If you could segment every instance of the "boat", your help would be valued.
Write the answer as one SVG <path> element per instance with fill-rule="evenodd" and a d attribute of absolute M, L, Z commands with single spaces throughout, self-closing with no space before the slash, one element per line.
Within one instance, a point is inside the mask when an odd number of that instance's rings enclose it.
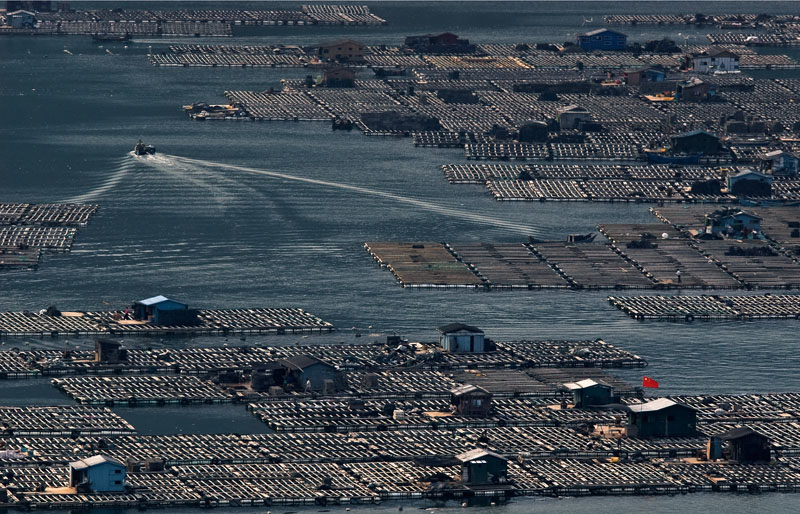
<path fill-rule="evenodd" d="M 157 152 L 155 146 L 151 145 L 147 145 L 140 139 L 137 143 L 134 148 L 134 154 L 138 156 L 149 155 L 153 155 Z"/>
<path fill-rule="evenodd" d="M 131 35 L 128 33 L 120 34 L 98 33 L 94 33 L 90 35 L 94 41 L 103 42 L 125 42 L 131 40 Z"/>
<path fill-rule="evenodd" d="M 662 150 L 658 151 L 645 150 L 645 154 L 647 158 L 648 162 L 658 164 L 698 164 L 703 154 L 699 153 L 692 155 L 668 155 Z"/>

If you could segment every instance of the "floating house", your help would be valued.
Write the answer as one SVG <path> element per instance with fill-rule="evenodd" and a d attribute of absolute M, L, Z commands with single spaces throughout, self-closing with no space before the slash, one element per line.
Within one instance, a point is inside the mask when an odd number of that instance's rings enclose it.
<path fill-rule="evenodd" d="M 582 124 L 592 122 L 592 117 L 588 110 L 577 105 L 571 105 L 558 109 L 556 118 L 559 124 L 560 130 L 566 130 L 579 129 Z"/>
<path fill-rule="evenodd" d="M 285 377 L 287 384 L 295 384 L 298 390 L 303 391 L 310 387 L 311 391 L 319 392 L 327 390 L 331 393 L 337 371 L 334 366 L 322 360 L 310 355 L 299 355 L 286 358 L 280 361 L 281 366 L 286 370 Z"/>
<path fill-rule="evenodd" d="M 485 351 L 484 332 L 476 327 L 460 323 L 453 323 L 439 327 L 441 348 L 452 353 L 481 353 Z"/>
<path fill-rule="evenodd" d="M 115 364 L 127 361 L 128 356 L 127 351 L 119 342 L 115 341 L 101 339 L 96 341 L 95 346 L 95 360 L 102 363 Z"/>
<path fill-rule="evenodd" d="M 455 406 L 456 412 L 461 415 L 475 417 L 488 417 L 492 409 L 492 394 L 485 389 L 474 385 L 465 384 L 450 391 L 451 395 L 451 404 Z"/>
<path fill-rule="evenodd" d="M 685 437 L 694 435 L 696 431 L 696 411 L 692 408 L 675 402 L 665 397 L 645 403 L 630 405 L 627 431 L 630 437 Z"/>
<path fill-rule="evenodd" d="M 178 325 L 195 325 L 199 324 L 198 314 L 197 310 L 189 309 L 187 304 L 161 295 L 135 302 L 133 306 L 134 319 L 144 321 L 148 321 L 155 325 L 177 326 Z"/>
<path fill-rule="evenodd" d="M 323 69 L 323 86 L 330 88 L 352 88 L 355 84 L 355 73 L 353 69 L 342 67 L 335 67 Z"/>
<path fill-rule="evenodd" d="M 640 69 L 625 71 L 623 75 L 625 79 L 626 84 L 630 86 L 638 86 L 643 83 L 650 82 L 660 83 L 665 81 L 666 77 L 666 73 L 664 70 L 655 68 L 640 68 Z"/>
<path fill-rule="evenodd" d="M 601 28 L 584 34 L 578 35 L 576 43 L 585 51 L 606 50 L 625 50 L 627 43 L 627 35 L 622 33 L 605 28 Z"/>
<path fill-rule="evenodd" d="M 771 458 L 770 438 L 746 427 L 732 429 L 723 433 L 713 436 L 712 439 L 718 439 L 727 444 L 727 448 L 728 460 L 736 462 L 740 464 L 748 464 L 760 462 L 769 462 Z"/>
<path fill-rule="evenodd" d="M 406 48 L 410 49 L 417 53 L 441 54 L 445 53 L 456 54 L 470 53 L 474 52 L 476 48 L 474 44 L 470 44 L 468 39 L 459 38 L 456 34 L 447 32 L 438 34 L 429 34 L 406 37 L 404 44 Z"/>
<path fill-rule="evenodd" d="M 703 130 L 695 130 L 686 133 L 675 135 L 671 137 L 671 146 L 673 153 L 684 154 L 692 154 L 701 153 L 705 155 L 714 155 L 720 152 L 722 146 L 719 138 L 713 134 Z"/>
<path fill-rule="evenodd" d="M 692 70 L 699 73 L 728 72 L 734 72 L 739 70 L 739 56 L 730 50 L 718 47 L 712 47 L 705 52 L 697 53 L 692 55 Z"/>
<path fill-rule="evenodd" d="M 590 407 L 597 405 L 605 405 L 616 402 L 619 399 L 614 397 L 612 386 L 607 384 L 590 379 L 585 379 L 580 381 L 571 383 L 565 383 L 564 386 L 567 390 L 573 393 L 573 402 L 576 408 Z"/>
<path fill-rule="evenodd" d="M 745 169 L 737 173 L 728 176 L 728 190 L 733 194 L 739 196 L 747 196 L 770 197 L 773 179 L 771 175 L 757 172 L 751 169 Z"/>
<path fill-rule="evenodd" d="M 734 208 L 722 208 L 706 215 L 705 223 L 706 227 L 706 233 L 721 235 L 737 236 L 757 232 L 761 230 L 760 224 L 761 218 L 753 214 Z"/>
<path fill-rule="evenodd" d="M 97 455 L 70 463 L 70 487 L 78 489 L 87 489 L 94 493 L 125 492 L 126 465 L 115 459 L 104 455 Z"/>
<path fill-rule="evenodd" d="M 321 44 L 316 48 L 318 56 L 324 60 L 344 62 L 350 62 L 359 63 L 364 62 L 364 45 L 351 39 L 343 39 Z"/>
<path fill-rule="evenodd" d="M 467 485 L 484 485 L 499 484 L 507 482 L 508 477 L 507 466 L 507 460 L 499 454 L 486 450 L 480 449 L 476 449 L 454 456 L 462 465 L 461 479 L 463 483 Z"/>
<path fill-rule="evenodd" d="M 760 169 L 763 173 L 767 173 L 777 177 L 793 177 L 797 175 L 798 171 L 798 157 L 791 153 L 780 150 L 775 150 L 764 154 L 760 156 Z"/>
<path fill-rule="evenodd" d="M 17 11 L 10 12 L 6 15 L 7 25 L 16 28 L 33 28 L 36 24 L 36 14 L 27 10 L 15 10 Z"/>
<path fill-rule="evenodd" d="M 712 90 L 711 85 L 696 77 L 692 77 L 692 78 L 679 82 L 677 86 L 676 93 L 681 100 L 688 101 L 694 101 L 706 99 L 710 94 Z"/>

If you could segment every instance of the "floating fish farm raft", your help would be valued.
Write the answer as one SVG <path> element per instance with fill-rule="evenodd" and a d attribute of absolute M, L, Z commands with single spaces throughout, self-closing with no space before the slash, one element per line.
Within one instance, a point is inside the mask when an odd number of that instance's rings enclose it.
<path fill-rule="evenodd" d="M 226 347 L 161 349 L 125 349 L 125 359 L 114 362 L 104 361 L 96 351 L 20 350 L 0 351 L 0 378 L 19 379 L 39 376 L 102 375 L 110 386 L 133 390 L 139 388 L 174 387 L 166 377 L 162 383 L 149 385 L 141 380 L 116 381 L 118 375 L 163 375 L 174 374 L 207 376 L 225 372 L 250 372 L 254 366 L 273 364 L 287 358 L 305 355 L 320 359 L 342 370 L 360 372 L 388 367 L 401 366 L 420 368 L 438 386 L 419 391 L 422 384 L 400 374 L 390 387 L 439 395 L 443 386 L 454 382 L 428 370 L 498 369 L 624 367 L 646 366 L 646 361 L 640 357 L 602 341 L 538 341 L 498 342 L 496 351 L 466 355 L 437 352 L 427 346 L 419 352 L 404 354 L 382 344 L 254 347 Z M 380 394 L 387 378 L 374 377 L 377 383 L 361 381 L 357 373 L 346 378 L 353 390 L 364 389 Z M 524 379 L 542 385 L 551 382 L 533 373 Z M 92 381 L 68 382 L 64 384 L 88 384 Z M 175 381 L 178 390 L 184 383 Z M 95 394 L 106 394 L 101 389 Z"/>
<path fill-rule="evenodd" d="M 386 25 L 387 21 L 370 12 L 368 6 L 323 4 L 319 5 L 305 5 L 298 10 L 184 9 L 170 11 L 126 9 L 71 10 L 48 12 L 37 12 L 35 26 L 25 28 L 15 28 L 8 26 L 0 26 L 0 34 L 37 35 L 95 35 L 139 37 L 146 36 L 231 36 L 233 25 L 303 26 L 310 25 Z"/>
<path fill-rule="evenodd" d="M 586 201 L 656 203 L 735 203 L 742 194 L 734 194 L 729 182 L 736 173 L 764 167 L 766 156 L 773 151 L 798 152 L 800 148 L 800 81 L 795 79 L 751 77 L 744 73 L 709 74 L 691 60 L 710 52 L 725 51 L 735 54 L 737 71 L 796 69 L 800 64 L 788 55 L 759 54 L 752 39 L 725 40 L 726 34 L 709 34 L 711 45 L 672 46 L 664 51 L 589 51 L 539 43 L 458 45 L 444 49 L 414 46 L 358 45 L 358 56 L 343 64 L 319 60 L 319 47 L 248 45 L 174 45 L 167 53 L 148 56 L 152 64 L 168 66 L 301 67 L 311 72 L 306 79 L 285 79 L 281 90 L 259 91 L 228 90 L 226 111 L 199 102 L 187 109 L 192 119 L 248 119 L 264 121 L 327 121 L 335 131 L 356 129 L 369 136 L 408 136 L 416 147 L 464 148 L 466 162 L 443 166 L 445 175 L 452 184 L 483 184 L 494 199 L 506 201 Z M 769 192 L 760 191 L 744 196 L 787 204 L 800 201 L 800 182 L 796 174 L 775 174 Z M 798 32 L 792 16 L 772 16 L 751 20 L 766 37 Z M 722 16 L 697 18 L 693 16 L 654 17 L 652 22 L 716 26 L 737 18 L 741 24 L 750 19 Z"/>
<path fill-rule="evenodd" d="M 408 243 L 367 242 L 364 248 L 381 267 L 389 269 L 403 287 L 420 288 L 544 289 L 549 288 L 602 289 L 800 289 L 800 266 L 795 248 L 790 245 L 797 234 L 795 226 L 800 224 L 800 210 L 795 207 L 756 208 L 753 212 L 763 217 L 763 239 L 707 239 L 700 237 L 705 229 L 705 216 L 713 214 L 713 207 L 696 206 L 692 208 L 660 207 L 651 211 L 665 223 L 641 224 L 602 224 L 597 227 L 609 242 L 534 242 L 513 244 L 420 242 Z"/>
<path fill-rule="evenodd" d="M 690 296 L 634 296 L 624 297 L 612 296 L 607 299 L 611 304 L 636 319 L 678 320 L 745 319 L 800 319 L 800 295 L 786 295 L 768 294 L 761 296 L 720 296 L 716 295 Z"/>
<path fill-rule="evenodd" d="M 135 434 L 135 428 L 119 416 L 106 408 L 71 406 L 33 406 L 31 407 L 0 407 L 0 428 L 4 437 L 44 436 L 57 437 L 105 436 Z"/>
<path fill-rule="evenodd" d="M 296 432 L 244 435 L 231 434 L 147 436 L 120 434 L 57 436 L 46 432 L 25 436 L 6 436 L 1 457 L 7 478 L 5 506 L 25 509 L 103 506 L 209 506 L 316 505 L 380 502 L 386 500 L 488 497 L 499 499 L 519 495 L 564 496 L 623 494 L 647 495 L 698 492 L 794 492 L 800 485 L 800 432 L 797 414 L 800 409 L 800 395 L 788 393 L 732 396 L 681 396 L 664 399 L 692 409 L 697 419 L 697 428 L 692 435 L 673 437 L 637 437 L 624 434 L 625 405 L 638 405 L 641 400 L 626 397 L 618 410 L 585 409 L 541 400 L 497 400 L 496 412 L 489 418 L 453 416 L 447 401 L 402 402 L 390 406 L 394 413 L 402 405 L 404 416 L 386 416 L 386 402 L 306 400 L 297 403 L 273 402 L 250 405 L 251 410 L 276 425 L 306 430 Z M 127 464 L 126 491 L 119 493 L 78 493 L 63 486 L 69 482 L 68 463 L 99 453 Z M 772 462 L 740 463 L 733 460 L 698 460 L 710 438 L 736 429 L 753 431 L 767 438 Z M 471 452 L 501 460 L 507 477 L 502 483 L 474 484 L 462 478 L 462 464 L 453 456 L 469 456 Z M 499 427 L 497 416 L 509 416 L 512 424 Z M 601 427 L 609 432 L 590 431 L 587 425 Z M 93 413 L 86 407 L 74 407 L 75 412 Z"/>
<path fill-rule="evenodd" d="M 87 225 L 89 220 L 98 209 L 98 205 L 60 204 L 0 203 L 0 270 L 14 268 L 37 268 L 42 252 L 69 252 L 79 227 Z"/>
<path fill-rule="evenodd" d="M 385 344 L 244 348 L 207 348 L 164 350 L 128 350 L 124 362 L 89 363 L 90 352 L 73 352 L 72 358 L 89 367 L 105 365 L 107 375 L 57 378 L 53 384 L 81 402 L 131 406 L 230 402 L 250 379 L 256 399 L 246 407 L 276 433 L 243 435 L 227 434 L 138 435 L 130 424 L 103 406 L 0 407 L 3 435 L 4 507 L 24 509 L 99 507 L 189 507 L 359 504 L 408 499 L 441 499 L 485 497 L 496 500 L 521 495 L 668 494 L 711 491 L 792 492 L 800 487 L 800 393 L 665 397 L 647 405 L 675 406 L 692 415 L 693 428 L 671 436 L 637 436 L 627 419 L 645 400 L 643 391 L 594 367 L 647 364 L 639 357 L 599 340 L 495 342 L 496 349 L 483 353 L 447 353 L 426 344 L 389 341 Z M 331 382 L 334 390 L 274 393 L 256 391 L 254 374 L 230 388 L 231 375 L 265 369 L 267 355 L 274 362 L 292 355 L 318 356 L 345 375 Z M 70 489 L 70 463 L 100 454 L 127 468 L 123 490 L 114 494 Z M 725 453 L 722 457 L 702 458 L 710 438 L 752 431 L 765 439 L 770 459 L 743 463 Z M 614 388 L 616 403 L 597 408 L 574 405 L 572 389 L 579 384 Z M 0 362 L 68 363 L 70 357 L 61 351 L 0 351 Z M 490 459 L 502 467 L 504 480 L 485 482 L 468 480 L 463 470 L 476 458 Z M 145 357 L 155 359 L 173 373 L 216 373 L 215 379 L 173 374 L 138 375 Z M 479 412 L 461 411 L 459 400 L 477 394 L 487 402 Z"/>
<path fill-rule="evenodd" d="M 50 336 L 80 336 L 127 335 L 148 336 L 190 334 L 200 335 L 309 333 L 329 332 L 333 331 L 333 325 L 301 309 L 283 308 L 253 308 L 246 309 L 198 310 L 197 323 L 193 325 L 157 325 L 150 322 L 125 319 L 125 313 L 121 311 L 77 312 L 62 312 L 56 316 L 45 313 L 19 312 L 0 312 L 0 336 L 9 337 Z"/>

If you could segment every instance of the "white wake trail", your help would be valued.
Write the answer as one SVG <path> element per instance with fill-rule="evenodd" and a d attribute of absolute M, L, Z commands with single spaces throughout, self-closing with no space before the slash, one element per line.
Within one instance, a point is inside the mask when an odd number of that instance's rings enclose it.
<path fill-rule="evenodd" d="M 525 235 L 538 235 L 538 230 L 534 227 L 481 214 L 443 206 L 430 202 L 396 194 L 354 185 L 318 179 L 297 176 L 285 173 L 260 169 L 170 155 L 161 155 L 165 158 L 171 158 L 178 162 L 187 163 L 205 167 L 227 169 L 248 173 L 341 189 L 367 195 L 385 198 L 415 206 L 428 211 L 447 216 L 471 221 L 477 223 L 496 227 Z"/>
<path fill-rule="evenodd" d="M 109 176 L 106 180 L 97 187 L 85 193 L 62 201 L 65 203 L 85 203 L 96 199 L 115 187 L 121 182 L 133 166 L 132 162 L 128 161 L 120 164 L 114 173 Z"/>

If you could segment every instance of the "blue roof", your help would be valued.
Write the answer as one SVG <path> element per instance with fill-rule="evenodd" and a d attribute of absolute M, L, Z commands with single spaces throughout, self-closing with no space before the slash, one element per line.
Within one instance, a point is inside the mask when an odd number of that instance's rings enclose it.
<path fill-rule="evenodd" d="M 605 28 L 601 28 L 585 33 L 584 36 L 591 36 L 598 35 L 604 33 L 610 33 L 615 34 L 619 36 L 626 36 L 627 38 L 626 34 Z"/>
<path fill-rule="evenodd" d="M 138 301 L 139 304 L 147 306 L 153 305 L 164 302 L 170 300 L 166 297 L 161 295 L 159 295 L 144 300 Z"/>
<path fill-rule="evenodd" d="M 182 302 L 172 299 L 166 297 L 162 295 L 159 295 L 154 297 L 143 300 L 136 302 L 137 304 L 147 306 L 152 306 L 159 305 L 164 303 L 168 303 L 182 306 L 187 307 L 188 305 Z"/>

